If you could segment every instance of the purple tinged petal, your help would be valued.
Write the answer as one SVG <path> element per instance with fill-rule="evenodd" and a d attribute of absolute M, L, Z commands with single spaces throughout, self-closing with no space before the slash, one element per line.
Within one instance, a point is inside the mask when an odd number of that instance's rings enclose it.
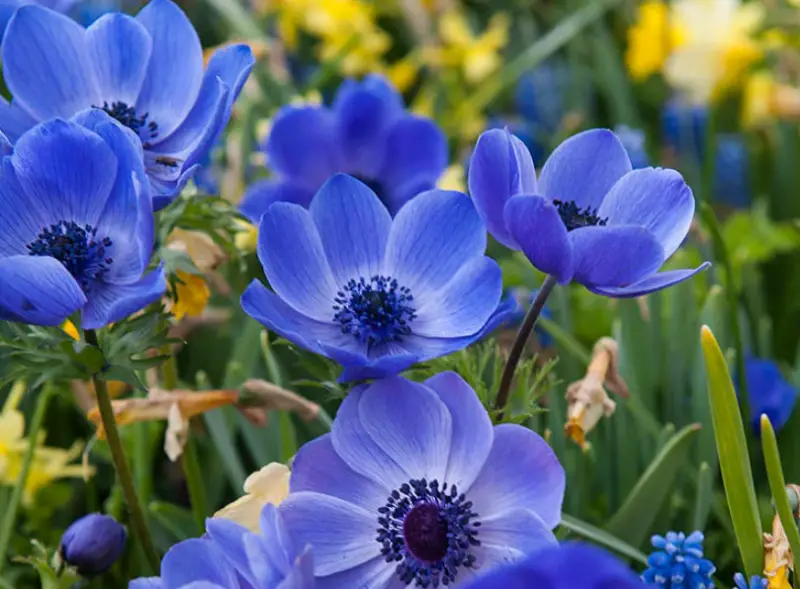
<path fill-rule="evenodd" d="M 147 578 L 141 578 L 130 581 L 128 589 L 167 589 L 163 583 L 162 579 L 159 577 L 151 577 Z"/>
<path fill-rule="evenodd" d="M 695 203 L 692 191 L 678 172 L 670 169 L 646 168 L 631 172 L 619 180 L 610 190 L 598 212 L 599 218 L 607 218 L 609 225 L 639 225 L 648 229 L 662 245 L 667 260 L 686 238 L 694 215 Z"/>
<path fill-rule="evenodd" d="M 513 549 L 523 555 L 528 555 L 558 543 L 551 530 L 552 526 L 548 526 L 538 514 L 528 509 L 517 508 L 480 518 L 481 523 L 479 537 L 481 544 Z"/>
<path fill-rule="evenodd" d="M 82 329 L 97 329 L 121 320 L 144 308 L 160 299 L 166 291 L 167 285 L 163 268 L 159 267 L 143 277 L 138 282 L 130 284 L 112 284 L 101 282 L 94 283 L 89 294 L 89 300 L 82 312 L 81 325 Z"/>
<path fill-rule="evenodd" d="M 314 190 L 285 181 L 270 178 L 256 181 L 247 188 L 239 205 L 239 210 L 254 223 L 258 223 L 270 205 L 276 202 L 292 202 L 307 209 L 315 195 Z"/>
<path fill-rule="evenodd" d="M 330 589 L 355 588 L 394 589 L 396 585 L 390 585 L 389 582 L 393 580 L 397 581 L 395 570 L 396 566 L 386 562 L 383 557 L 378 557 L 349 569 L 330 575 L 316 579 L 316 589 Z"/>
<path fill-rule="evenodd" d="M 541 196 L 525 195 L 517 195 L 508 200 L 504 210 L 506 226 L 521 250 L 532 264 L 541 271 L 554 276 L 560 284 L 567 284 L 572 279 L 577 260 L 566 228 L 556 208 L 551 201 Z"/>
<path fill-rule="evenodd" d="M 572 201 L 581 209 L 590 208 L 597 211 L 607 193 L 615 183 L 632 169 L 626 150 L 615 134 L 608 129 L 592 129 L 575 135 L 561 143 L 546 161 L 539 179 L 539 193 L 551 200 Z"/>
<path fill-rule="evenodd" d="M 10 103 L 0 96 L 0 129 L 12 143 L 15 143 L 23 133 L 37 124 L 37 119 L 32 116 L 21 108 L 17 102 L 13 100 Z"/>
<path fill-rule="evenodd" d="M 234 568 L 229 564 L 218 547 L 210 541 L 205 539 L 187 539 L 173 546 L 166 554 L 163 559 L 161 569 L 163 583 L 167 588 L 180 587 L 196 582 L 215 583 L 224 587 L 237 587 L 238 581 Z"/>
<path fill-rule="evenodd" d="M 482 219 L 486 224 L 490 234 L 502 244 L 512 249 L 520 249 L 519 243 L 507 226 L 504 214 L 504 208 L 511 197 L 520 194 L 537 194 L 537 184 L 535 170 L 532 158 L 524 144 L 507 130 L 494 129 L 485 132 L 479 137 L 470 161 L 468 182 L 470 194 Z"/>
<path fill-rule="evenodd" d="M 665 261 L 663 248 L 654 235 L 643 227 L 631 225 L 616 225 L 612 226 L 593 226 L 577 229 L 569 233 L 575 262 L 574 280 L 588 286 L 611 287 L 620 287 L 630 285 L 656 272 Z"/>
<path fill-rule="evenodd" d="M 33 241 L 40 232 L 54 222 L 53 215 L 49 214 L 43 207 L 31 202 L 17 179 L 11 158 L 5 156 L 0 162 L 0 209 L 3 213 L 0 217 L 0 256 L 17 255 L 29 255 L 26 245 Z"/>
<path fill-rule="evenodd" d="M 643 296 L 663 289 L 686 280 L 711 266 L 710 262 L 705 262 L 695 269 L 685 269 L 668 271 L 655 273 L 635 283 L 619 287 L 593 286 L 588 287 L 593 293 L 615 298 L 627 298 Z"/>
<path fill-rule="evenodd" d="M 247 581 L 255 586 L 256 580 L 250 568 L 247 553 L 245 547 L 245 537 L 255 536 L 250 530 L 232 521 L 221 518 L 208 518 L 206 522 L 206 531 L 211 540 L 221 553 Z"/>
<path fill-rule="evenodd" d="M 343 366 L 343 370 L 337 381 L 341 383 L 371 379 L 376 379 L 393 376 L 409 368 L 420 360 L 419 356 L 407 352 L 401 348 L 389 350 L 384 346 L 379 353 L 370 353 L 370 357 L 366 357 L 367 349 L 362 353 L 356 353 L 347 348 L 322 345 L 325 354 Z"/>

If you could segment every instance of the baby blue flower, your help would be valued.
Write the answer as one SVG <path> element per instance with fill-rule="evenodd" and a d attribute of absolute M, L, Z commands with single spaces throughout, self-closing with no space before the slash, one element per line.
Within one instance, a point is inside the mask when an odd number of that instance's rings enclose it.
<path fill-rule="evenodd" d="M 745 360 L 745 374 L 750 405 L 750 422 L 754 432 L 760 433 L 760 416 L 766 413 L 776 431 L 780 430 L 788 421 L 793 411 L 798 395 L 797 391 L 793 385 L 785 379 L 775 361 L 748 356 Z"/>
<path fill-rule="evenodd" d="M 716 569 L 712 562 L 703 557 L 703 544 L 704 536 L 700 531 L 696 531 L 686 537 L 684 533 L 678 533 L 670 531 L 663 537 L 655 534 L 651 540 L 653 547 L 657 549 L 648 556 L 648 569 L 643 572 L 642 579 L 646 582 L 668 589 L 713 589 L 712 576 Z"/>
<path fill-rule="evenodd" d="M 266 157 L 274 177 L 256 182 L 249 187 L 240 206 L 242 212 L 256 223 L 272 202 L 287 201 L 307 207 L 317 191 L 328 178 L 339 171 L 360 179 L 373 189 L 394 215 L 405 202 L 421 192 L 432 189 L 449 162 L 446 137 L 433 121 L 409 114 L 404 109 L 402 97 L 383 77 L 369 74 L 361 83 L 349 79 L 339 89 L 331 107 L 319 106 L 284 106 L 277 114 L 264 147 Z"/>
<path fill-rule="evenodd" d="M 625 589 L 643 588 L 643 584 L 628 566 L 606 552 L 592 545 L 571 542 L 562 545 L 549 547 L 536 552 L 521 562 L 502 567 L 483 575 L 466 585 L 464 589 Z"/>
<path fill-rule="evenodd" d="M 487 242 L 486 231 L 469 198 L 458 192 L 432 190 L 409 202 L 394 219 L 372 190 L 353 178 L 339 173 L 322 186 L 308 209 L 293 203 L 273 203 L 262 217 L 259 230 L 258 255 L 273 291 L 254 280 L 242 295 L 241 303 L 246 312 L 271 330 L 302 347 L 335 360 L 345 368 L 340 381 L 379 377 L 395 374 L 415 364 L 465 348 L 501 322 L 506 313 L 498 308 L 503 288 L 500 267 L 484 254 Z"/>
<path fill-rule="evenodd" d="M 614 297 L 635 297 L 662 289 L 687 279 L 707 267 L 708 262 L 693 270 L 658 271 L 687 235 L 693 217 L 695 204 L 691 190 L 675 170 L 649 168 L 632 171 L 630 159 L 618 138 L 610 130 L 596 129 L 577 134 L 563 142 L 547 160 L 537 181 L 532 158 L 521 141 L 506 131 L 493 130 L 483 133 L 476 144 L 469 171 L 469 188 L 479 213 L 493 236 L 507 247 L 522 251 L 536 268 L 553 276 L 561 284 L 577 281 L 594 293 Z"/>
<path fill-rule="evenodd" d="M 646 137 L 643 130 L 631 128 L 626 125 L 619 125 L 613 130 L 625 149 L 629 157 L 633 169 L 639 169 L 649 167 L 650 165 L 649 157 L 646 150 Z"/>
<path fill-rule="evenodd" d="M 736 573 L 734 576 L 734 581 L 736 585 L 736 589 L 767 589 L 768 585 L 768 580 L 760 576 L 752 576 L 750 580 L 749 584 L 742 573 Z"/>
<path fill-rule="evenodd" d="M 91 110 L 76 117 L 75 122 L 54 119 L 33 128 L 19 139 L 12 155 L 3 157 L 0 175 L 0 299 L 0 319 L 43 325 L 57 325 L 80 309 L 82 328 L 94 329 L 122 319 L 160 298 L 166 289 L 165 276 L 160 268 L 143 276 L 151 258 L 154 236 L 152 205 L 142 161 L 142 149 L 132 132 L 117 124 L 101 110 Z"/>
<path fill-rule="evenodd" d="M 94 108 L 104 111 L 137 134 L 143 145 L 146 169 L 151 184 L 156 210 L 169 203 L 195 171 L 198 163 L 214 143 L 228 121 L 232 106 L 254 63 L 251 51 L 246 45 L 229 46 L 214 53 L 204 74 L 202 47 L 193 26 L 181 9 L 170 0 L 152 0 L 135 18 L 121 13 L 106 14 L 87 28 L 56 12 L 37 6 L 24 6 L 18 10 L 10 23 L 2 45 L 3 74 L 14 101 L 0 104 L 0 128 L 14 143 L 22 132 L 37 122 L 55 117 L 68 118 L 85 109 Z"/>
<path fill-rule="evenodd" d="M 236 523 L 222 519 L 208 519 L 206 523 L 208 534 L 202 538 L 182 541 L 171 548 L 161 561 L 161 577 L 142 578 L 131 581 L 128 589 L 314 589 L 313 560 L 310 547 L 298 553 L 288 536 L 283 522 L 275 506 L 268 504 L 261 511 L 259 535 L 254 533 Z"/>
<path fill-rule="evenodd" d="M 322 589 L 462 586 L 476 574 L 516 560 L 556 542 L 551 530 L 560 522 L 565 480 L 564 471 L 549 445 L 533 431 L 515 424 L 492 425 L 490 417 L 472 389 L 457 374 L 446 371 L 420 384 L 396 377 L 355 388 L 343 401 L 329 433 L 302 446 L 293 464 L 289 496 L 279 508 L 295 545 L 313 545 L 318 586 Z"/>

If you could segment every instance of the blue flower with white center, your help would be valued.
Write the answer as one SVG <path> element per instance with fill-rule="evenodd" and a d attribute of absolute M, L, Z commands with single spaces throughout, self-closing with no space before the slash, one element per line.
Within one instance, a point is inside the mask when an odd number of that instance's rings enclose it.
<path fill-rule="evenodd" d="M 650 165 L 649 157 L 646 150 L 646 137 L 643 130 L 631 128 L 626 125 L 619 125 L 613 130 L 625 149 L 629 157 L 633 170 L 649 167 Z"/>
<path fill-rule="evenodd" d="M 683 532 L 678 533 L 671 531 L 664 536 L 654 535 L 651 539 L 652 546 L 657 549 L 648 556 L 648 569 L 643 572 L 642 579 L 646 582 L 668 589 L 713 589 L 714 585 L 712 576 L 716 569 L 712 562 L 703 557 L 703 545 L 704 535 L 699 531 L 695 531 L 687 537 Z"/>
<path fill-rule="evenodd" d="M 477 143 L 469 167 L 469 189 L 478 211 L 493 236 L 507 247 L 522 251 L 534 266 L 564 284 L 574 281 L 582 284 L 592 292 L 611 297 L 635 297 L 662 289 L 687 279 L 707 267 L 708 262 L 693 270 L 658 271 L 686 237 L 693 217 L 695 204 L 691 190 L 677 171 L 657 168 L 633 170 L 625 149 L 615 134 L 608 130 L 596 129 L 578 134 L 564 141 L 547 160 L 538 179 L 530 155 L 520 140 L 506 131 L 493 130 L 483 133 Z"/>
<path fill-rule="evenodd" d="M 130 582 L 129 589 L 314 589 L 313 556 L 309 547 L 299 550 L 297 545 L 292 543 L 276 506 L 267 503 L 261 511 L 259 535 L 235 523 L 224 519 L 206 519 L 207 533 L 203 538 L 185 540 L 173 546 L 164 557 L 161 564 L 161 576 L 137 579 Z"/>
<path fill-rule="evenodd" d="M 760 435 L 760 418 L 762 414 L 766 414 L 777 432 L 784 427 L 789 420 L 796 404 L 798 393 L 796 389 L 783 375 L 778 365 L 772 360 L 759 358 L 748 355 L 745 359 L 745 375 L 750 406 L 750 424 L 756 434 Z"/>
<path fill-rule="evenodd" d="M 505 307 L 499 308 L 503 282 L 498 264 L 484 255 L 487 242 L 486 231 L 468 197 L 458 192 L 434 190 L 420 195 L 403 207 L 394 220 L 373 191 L 354 178 L 339 173 L 325 183 L 307 209 L 295 203 L 273 203 L 262 217 L 259 229 L 258 255 L 273 292 L 256 280 L 243 293 L 241 303 L 247 313 L 273 331 L 300 346 L 339 362 L 344 368 L 340 381 L 381 377 L 396 374 L 415 364 L 465 348 L 498 325 L 505 318 Z"/>
<path fill-rule="evenodd" d="M 134 17 L 119 13 L 106 14 L 86 29 L 60 13 L 37 6 L 24 6 L 17 11 L 8 27 L 2 46 L 3 75 L 14 100 L 0 104 L 0 128 L 14 143 L 26 129 L 41 121 L 56 117 L 69 118 L 86 109 L 92 108 L 106 112 L 137 135 L 144 149 L 144 158 L 156 210 L 170 202 L 192 175 L 227 123 L 232 107 L 254 63 L 251 51 L 246 45 L 229 46 L 214 53 L 204 73 L 202 46 L 193 26 L 181 9 L 170 0 L 153 0 Z"/>
<path fill-rule="evenodd" d="M 296 545 L 313 545 L 317 582 L 320 589 L 463 586 L 479 573 L 516 560 L 556 542 L 551 530 L 560 522 L 565 480 L 564 471 L 549 445 L 533 431 L 515 424 L 494 425 L 474 391 L 455 373 L 445 371 L 419 384 L 396 376 L 353 389 L 343 401 L 329 433 L 302 446 L 292 466 L 289 497 L 278 508 Z"/>
<path fill-rule="evenodd" d="M 256 223 L 272 203 L 280 201 L 292 202 L 307 207 L 318 190 L 329 177 L 338 172 L 349 174 L 360 179 L 374 191 L 394 215 L 403 204 L 419 193 L 432 189 L 449 163 L 446 137 L 433 121 L 406 113 L 401 95 L 381 76 L 369 75 L 362 81 L 346 80 L 338 90 L 331 107 L 311 105 L 303 106 L 285 105 L 277 114 L 263 148 L 273 176 L 255 183 L 247 189 L 240 207 L 243 213 Z"/>
<path fill-rule="evenodd" d="M 629 567 L 608 553 L 589 544 L 571 542 L 560 545 L 548 547 L 534 553 L 523 561 L 499 568 L 479 577 L 467 585 L 464 589 L 625 589 L 643 588 L 643 583 Z"/>
<path fill-rule="evenodd" d="M 760 576 L 751 576 L 749 584 L 743 573 L 736 573 L 734 576 L 734 580 L 736 589 L 767 589 L 768 585 L 768 580 Z"/>
<path fill-rule="evenodd" d="M 55 119 L 36 126 L 18 140 L 12 155 L 3 157 L 0 175 L 0 299 L 0 319 L 43 325 L 58 325 L 74 312 L 81 311 L 81 326 L 85 329 L 94 329 L 122 319 L 160 298 L 166 290 L 165 276 L 160 268 L 143 275 L 150 261 L 154 237 L 152 206 L 139 143 L 130 131 L 118 125 L 105 113 L 95 110 L 84 113 L 71 122 Z"/>

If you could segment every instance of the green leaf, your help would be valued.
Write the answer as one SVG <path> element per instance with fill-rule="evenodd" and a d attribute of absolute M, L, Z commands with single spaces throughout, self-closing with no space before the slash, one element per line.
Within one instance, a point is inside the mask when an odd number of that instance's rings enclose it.
<path fill-rule="evenodd" d="M 175 540 L 179 542 L 196 535 L 196 528 L 192 513 L 187 509 L 165 502 L 155 501 L 150 503 L 149 508 L 155 520 L 169 532 L 174 536 Z"/>
<path fill-rule="evenodd" d="M 682 429 L 669 440 L 659 452 L 639 479 L 618 511 L 613 515 L 606 528 L 613 535 L 635 546 L 639 546 L 646 538 L 657 515 L 673 488 L 673 483 L 681 467 L 686 463 L 694 436 L 700 429 L 699 424 L 690 424 Z"/>
<path fill-rule="evenodd" d="M 722 477 L 735 534 L 747 577 L 760 574 L 763 568 L 762 528 L 757 503 L 744 428 L 737 398 L 725 358 L 711 331 L 706 325 L 701 328 L 701 342 L 705 357 L 712 418 Z"/>
<path fill-rule="evenodd" d="M 562 518 L 560 525 L 573 533 L 612 550 L 623 556 L 636 561 L 642 564 L 647 564 L 647 558 L 645 554 L 633 546 L 605 531 L 581 520 L 566 514 L 562 514 Z"/>
<path fill-rule="evenodd" d="M 693 530 L 701 530 L 705 529 L 713 499 L 713 475 L 708 463 L 703 462 L 700 467 L 697 480 L 697 491 L 693 519 Z"/>

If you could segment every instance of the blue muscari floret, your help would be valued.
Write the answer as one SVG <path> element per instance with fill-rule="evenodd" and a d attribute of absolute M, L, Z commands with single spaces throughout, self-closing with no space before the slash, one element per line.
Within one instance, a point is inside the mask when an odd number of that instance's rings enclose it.
<path fill-rule="evenodd" d="M 347 80 L 339 87 L 331 107 L 313 105 L 301 106 L 288 105 L 280 108 L 263 147 L 272 177 L 256 182 L 247 189 L 240 206 L 243 213 L 256 223 L 272 203 L 282 201 L 292 202 L 307 207 L 318 190 L 329 177 L 338 172 L 356 176 L 374 190 L 393 215 L 411 198 L 424 191 L 432 189 L 449 162 L 446 137 L 433 121 L 410 114 L 405 110 L 402 98 L 386 79 L 377 75 L 369 75 L 362 81 Z"/>
<path fill-rule="evenodd" d="M 173 546 L 164 557 L 161 564 L 161 576 L 137 579 L 130 582 L 129 589 L 314 589 L 313 558 L 310 548 L 293 544 L 277 509 L 268 503 L 262 510 L 260 518 L 260 533 L 256 534 L 236 523 L 223 519 L 213 518 L 206 520 L 207 534 L 202 538 L 185 540 Z"/>
<path fill-rule="evenodd" d="M 709 266 L 707 262 L 695 269 L 658 271 L 686 237 L 693 219 L 695 204 L 692 192 L 679 173 L 671 169 L 649 168 L 634 170 L 625 148 L 614 133 L 605 129 L 592 129 L 565 140 L 550 156 L 537 179 L 531 155 L 520 140 L 505 130 L 490 130 L 480 136 L 471 159 L 469 170 L 469 190 L 478 211 L 493 236 L 509 248 L 522 251 L 537 269 L 553 276 L 560 284 L 578 282 L 595 293 L 612 297 L 635 297 L 659 290 L 685 280 Z"/>
<path fill-rule="evenodd" d="M 751 576 L 749 585 L 745 577 L 742 573 L 736 573 L 734 576 L 734 581 L 737 589 L 767 589 L 768 585 L 768 581 L 766 578 L 759 576 Z"/>
<path fill-rule="evenodd" d="M 408 202 L 393 219 L 371 188 L 351 177 L 340 173 L 324 184 L 308 208 L 289 202 L 273 203 L 262 216 L 259 231 L 258 254 L 272 291 L 255 279 L 240 298 L 245 311 L 270 329 L 302 347 L 335 360 L 345 368 L 340 381 L 379 377 L 396 374 L 415 364 L 465 348 L 499 325 L 506 315 L 506 305 L 500 305 L 502 282 L 500 267 L 485 255 L 487 234 L 469 198 L 460 192 L 432 190 Z"/>
<path fill-rule="evenodd" d="M 76 311 L 81 313 L 81 326 L 85 329 L 95 329 L 120 320 L 159 299 L 167 288 L 162 268 L 145 273 L 150 261 L 154 242 L 154 223 L 149 188 L 143 164 L 141 145 L 131 131 L 119 125 L 101 110 L 89 110 L 69 122 L 57 118 L 38 125 L 20 137 L 12 154 L 2 158 L 0 181 L 0 319 L 43 325 L 58 325 Z"/>
<path fill-rule="evenodd" d="M 650 165 L 649 157 L 646 150 L 646 137 L 643 130 L 632 128 L 626 125 L 619 125 L 613 130 L 624 147 L 630 159 L 633 170 L 649 167 Z"/>
<path fill-rule="evenodd" d="M 651 539 L 651 543 L 656 550 L 648 556 L 648 569 L 643 572 L 642 579 L 647 582 L 668 589 L 713 589 L 712 576 L 716 569 L 714 565 L 710 560 L 703 558 L 703 545 L 704 535 L 699 531 L 695 531 L 687 537 L 684 533 L 671 531 L 666 536 L 654 535 Z"/>
<path fill-rule="evenodd" d="M 289 497 L 278 507 L 294 544 L 314 546 L 315 572 L 320 586 L 333 589 L 461 586 L 474 577 L 556 543 L 552 530 L 560 522 L 565 482 L 564 470 L 549 445 L 532 430 L 515 424 L 495 425 L 470 385 L 454 372 L 443 372 L 419 384 L 396 376 L 354 388 L 343 400 L 329 433 L 302 446 L 293 463 Z"/>
<path fill-rule="evenodd" d="M 481 576 L 464 586 L 465 589 L 641 589 L 645 586 L 630 568 L 612 555 L 592 545 L 574 542 L 564 544 L 543 549 L 534 553 L 523 561 L 502 567 Z"/>
<path fill-rule="evenodd" d="M 170 0 L 152 0 L 134 17 L 117 12 L 104 15 L 86 29 L 66 16 L 39 6 L 30 5 L 19 8 L 8 26 L 2 46 L 3 74 L 13 102 L 0 102 L 0 130 L 13 142 L 38 122 L 55 117 L 69 118 L 87 109 L 104 111 L 137 134 L 144 151 L 145 166 L 151 186 L 156 210 L 169 203 L 193 174 L 226 125 L 233 105 L 254 63 L 252 52 L 247 45 L 234 45 L 215 51 L 204 72 L 203 48 L 192 24 L 180 8 Z"/>
<path fill-rule="evenodd" d="M 783 375 L 777 363 L 769 359 L 763 359 L 748 355 L 745 360 L 745 374 L 750 405 L 750 424 L 756 434 L 760 435 L 760 418 L 762 414 L 766 414 L 776 431 L 780 430 L 788 421 L 794 409 L 798 396 L 798 391 Z"/>

